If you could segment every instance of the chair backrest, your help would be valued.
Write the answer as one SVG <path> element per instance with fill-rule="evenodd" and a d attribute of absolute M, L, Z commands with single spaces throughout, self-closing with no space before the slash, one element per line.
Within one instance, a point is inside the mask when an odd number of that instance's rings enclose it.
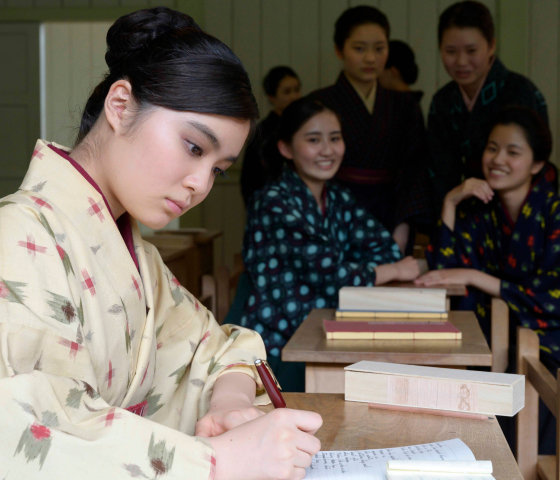
<path fill-rule="evenodd" d="M 214 276 L 208 274 L 202 275 L 201 284 L 201 294 L 199 299 L 202 304 L 211 311 L 216 319 L 218 314 L 217 310 L 217 306 L 218 302 L 217 298 L 217 282 Z"/>
<path fill-rule="evenodd" d="M 491 372 L 505 373 L 508 365 L 509 341 L 509 309 L 506 302 L 499 298 L 492 298 L 491 305 L 491 339 L 492 361 Z"/>
<path fill-rule="evenodd" d="M 519 327 L 517 337 L 517 373 L 525 376 L 525 407 L 517 414 L 516 435 L 516 455 L 520 470 L 525 480 L 550 479 L 560 480 L 560 471 L 558 463 L 559 457 L 560 440 L 557 426 L 556 439 L 556 456 L 538 456 L 539 396 L 558 420 L 559 408 L 559 383 L 560 377 L 555 378 L 540 361 L 539 356 L 540 352 L 538 335 L 532 330 L 527 328 Z"/>
<path fill-rule="evenodd" d="M 216 276 L 217 298 L 217 314 L 216 318 L 219 324 L 222 324 L 227 315 L 231 305 L 233 293 L 231 292 L 236 290 L 240 277 L 244 270 L 243 264 L 240 258 L 235 258 L 235 267 L 231 270 L 226 266 L 221 266 L 216 269 L 215 278 Z"/>

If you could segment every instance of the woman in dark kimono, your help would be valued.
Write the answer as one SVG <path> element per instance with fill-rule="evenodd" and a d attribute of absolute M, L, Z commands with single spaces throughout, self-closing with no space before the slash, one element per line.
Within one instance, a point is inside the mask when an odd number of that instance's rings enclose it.
<path fill-rule="evenodd" d="M 270 103 L 273 108 L 265 119 L 260 122 L 256 132 L 247 147 L 244 155 L 240 181 L 243 200 L 247 205 L 252 194 L 261 188 L 269 181 L 277 177 L 280 173 L 283 163 L 282 156 L 278 153 L 275 143 L 276 130 L 283 110 L 292 102 L 300 98 L 301 94 L 301 83 L 297 75 L 291 68 L 284 66 L 279 66 L 271 69 L 264 79 L 263 84 L 264 90 Z"/>
<path fill-rule="evenodd" d="M 495 55 L 496 41 L 492 17 L 487 7 L 478 1 L 457 2 L 444 11 L 439 19 L 438 36 L 442 61 L 452 80 L 434 95 L 428 117 L 428 135 L 431 153 L 430 171 L 434 185 L 437 207 L 441 209 L 441 203 L 447 192 L 461 183 L 463 179 L 472 177 L 483 178 L 480 161 L 486 145 L 488 123 L 497 112 L 509 105 L 520 105 L 533 109 L 548 123 L 547 107 L 543 95 L 532 82 L 523 76 L 509 71 Z M 555 174 L 551 169 L 549 176 Z"/>
<path fill-rule="evenodd" d="M 391 40 L 389 43 L 389 55 L 383 71 L 379 77 L 380 84 L 386 89 L 399 91 L 410 92 L 419 105 L 425 92 L 418 90 L 411 90 L 411 85 L 415 84 L 418 78 L 419 71 L 415 59 L 415 55 L 412 49 L 406 43 L 399 40 Z"/>
<path fill-rule="evenodd" d="M 485 179 L 470 178 L 445 195 L 438 240 L 427 249 L 429 266 L 435 269 L 415 281 L 418 285 L 449 284 L 460 284 L 468 286 L 468 295 L 459 301 L 458 309 L 475 311 L 487 338 L 490 332 L 490 318 L 489 303 L 492 296 L 503 298 L 508 304 L 513 325 L 522 325 L 536 330 L 540 337 L 541 350 L 560 365 L 560 212 L 560 199 L 552 187 L 548 172 L 556 170 L 548 161 L 552 146 L 550 130 L 538 114 L 524 107 L 507 107 L 496 117 L 482 157 L 482 167 Z"/>
<path fill-rule="evenodd" d="M 411 93 L 388 90 L 379 85 L 377 78 L 383 71 L 388 55 L 388 42 L 390 27 L 386 16 L 374 7 L 360 6 L 346 10 L 336 22 L 334 37 L 337 55 L 343 62 L 343 69 L 335 85 L 315 92 L 312 95 L 340 115 L 346 150 L 342 165 L 337 174 L 337 180 L 350 189 L 360 203 L 388 229 L 403 253 L 412 234 L 411 226 L 430 223 L 431 217 L 429 182 L 427 176 L 427 149 L 423 119 L 418 105 Z"/>
<path fill-rule="evenodd" d="M 338 290 L 344 286 L 374 286 L 396 280 L 407 281 L 419 276 L 418 262 L 410 257 L 401 260 L 401 254 L 388 231 L 363 207 L 357 204 L 351 193 L 330 181 L 340 166 L 345 148 L 338 116 L 317 101 L 307 97 L 293 103 L 285 110 L 280 120 L 278 148 L 288 162 L 279 178 L 254 194 L 248 209 L 248 218 L 244 241 L 243 260 L 253 286 L 240 324 L 253 327 L 263 338 L 271 365 L 284 389 L 303 391 L 303 369 L 293 364 L 283 364 L 280 360 L 281 350 L 310 311 L 315 308 L 336 308 L 338 304 Z"/>

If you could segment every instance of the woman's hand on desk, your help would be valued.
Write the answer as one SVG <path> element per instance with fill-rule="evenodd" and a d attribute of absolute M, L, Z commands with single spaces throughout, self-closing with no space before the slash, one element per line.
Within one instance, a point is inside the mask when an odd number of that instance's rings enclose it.
<path fill-rule="evenodd" d="M 416 280 L 414 283 L 420 286 L 445 285 L 462 285 L 475 287 L 489 295 L 496 297 L 501 297 L 501 280 L 488 274 L 475 269 L 463 268 L 456 268 L 454 269 L 449 269 L 433 270 L 424 275 Z"/>
<path fill-rule="evenodd" d="M 471 283 L 469 281 L 471 269 L 457 268 L 453 269 L 444 269 L 432 270 L 414 281 L 416 285 L 427 287 L 437 285 L 460 285 L 467 286 Z"/>
<path fill-rule="evenodd" d="M 392 264 L 387 264 L 378 266 L 375 268 L 376 274 L 376 280 L 375 285 L 381 285 L 393 281 L 400 281 L 404 282 L 416 279 L 420 274 L 420 269 L 418 261 L 411 256 L 408 256 L 403 259 Z"/>
<path fill-rule="evenodd" d="M 297 480 L 305 478 L 305 469 L 311 464 L 312 456 L 320 450 L 321 445 L 319 440 L 313 436 L 323 423 L 319 413 L 281 408 L 243 424 L 221 435 L 207 439 L 216 451 L 216 469 L 215 480 Z"/>

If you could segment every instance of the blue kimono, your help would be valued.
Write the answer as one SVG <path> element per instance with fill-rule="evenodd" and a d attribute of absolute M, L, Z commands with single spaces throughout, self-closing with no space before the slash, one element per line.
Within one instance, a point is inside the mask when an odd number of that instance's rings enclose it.
<path fill-rule="evenodd" d="M 500 296 L 508 303 L 512 325 L 521 325 L 534 329 L 539 334 L 541 349 L 546 353 L 560 360 L 560 199 L 552 186 L 551 175 L 555 175 L 555 169 L 550 165 L 537 175 L 515 224 L 497 196 L 486 205 L 476 198 L 462 202 L 458 207 L 454 231 L 450 230 L 445 224 L 441 224 L 437 241 L 428 248 L 427 256 L 430 268 L 474 268 L 501 279 Z M 489 339 L 490 329 L 490 297 L 479 290 L 469 287 L 467 296 L 461 299 L 457 307 L 462 310 L 473 310 L 477 315 L 485 334 Z"/>
<path fill-rule="evenodd" d="M 363 207 L 358 206 L 353 196 L 334 182 L 327 182 L 324 192 L 325 210 L 323 214 L 307 186 L 294 171 L 286 166 L 278 180 L 271 182 L 253 196 L 249 205 L 243 252 L 244 263 L 253 286 L 240 324 L 256 330 L 262 336 L 269 355 L 279 358 L 281 350 L 311 310 L 315 308 L 336 308 L 338 303 L 338 290 L 344 286 L 374 286 L 376 277 L 375 266 L 395 262 L 402 257 L 389 232 Z"/>

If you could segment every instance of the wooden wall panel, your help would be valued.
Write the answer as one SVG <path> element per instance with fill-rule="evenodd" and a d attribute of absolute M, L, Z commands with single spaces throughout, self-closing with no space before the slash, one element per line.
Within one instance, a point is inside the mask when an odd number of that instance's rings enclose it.
<path fill-rule="evenodd" d="M 119 7 L 119 0 L 91 0 L 91 6 L 96 7 Z"/>
<path fill-rule="evenodd" d="M 436 2 L 433 0 L 421 2 L 410 1 L 409 18 L 414 20 L 409 22 L 409 43 L 415 52 L 416 62 L 419 66 L 419 78 L 413 88 L 424 91 L 424 95 L 421 102 L 422 110 L 425 114 L 428 112 L 431 99 L 436 90 L 437 80 L 437 70 L 438 66 L 441 62 L 438 50 L 437 41 L 437 21 L 438 15 Z"/>
<path fill-rule="evenodd" d="M 302 84 L 302 94 L 306 94 L 317 89 L 319 82 L 319 0 L 307 0 L 304 2 L 297 0 L 292 0 L 291 4 L 292 12 L 291 24 L 292 38 L 292 45 L 291 50 L 292 54 L 291 63 L 293 67 L 300 77 Z"/>
<path fill-rule="evenodd" d="M 69 99 L 69 93 L 71 89 L 71 78 L 70 73 L 71 67 L 71 47 L 70 32 L 66 24 L 56 23 L 45 24 L 46 48 L 46 124 L 47 139 L 55 141 L 64 145 L 68 145 L 69 136 L 66 128 Z"/>
<path fill-rule="evenodd" d="M 404 41 L 408 43 L 409 21 L 409 0 L 381 0 L 379 3 L 379 9 L 387 15 L 391 28 L 391 39 L 396 39 Z"/>
<path fill-rule="evenodd" d="M 63 7 L 87 7 L 91 6 L 90 4 L 90 0 L 63 0 Z"/>
<path fill-rule="evenodd" d="M 121 3 L 123 7 L 127 7 L 129 6 L 142 8 L 146 8 L 150 5 L 149 0 L 121 0 Z"/>
<path fill-rule="evenodd" d="M 261 77 L 261 2 L 258 0 L 233 0 L 233 26 L 232 47 L 243 63 L 248 73 L 253 85 L 259 85 Z M 255 88 L 254 92 L 261 110 L 267 106 L 263 98 L 262 89 Z"/>
<path fill-rule="evenodd" d="M 379 6 L 380 0 L 350 0 L 349 3 L 349 7 L 351 7 L 363 5 L 368 5 L 373 6 L 379 8 Z"/>
<path fill-rule="evenodd" d="M 62 5 L 62 0 L 34 0 L 34 6 L 39 7 L 61 7 Z"/>
<path fill-rule="evenodd" d="M 274 67 L 279 65 L 288 66 L 291 64 L 291 24 L 290 20 L 291 8 L 291 4 L 287 1 L 279 2 L 276 0 L 262 0 L 261 20 L 262 26 L 262 47 L 261 56 L 262 60 L 261 67 L 260 78 L 253 79 L 253 88 L 257 91 L 263 92 L 262 81 L 269 70 Z M 266 94 L 262 94 L 261 117 L 264 118 L 270 110 L 270 106 L 266 98 Z"/>
<path fill-rule="evenodd" d="M 341 62 L 337 57 L 335 53 L 334 38 L 334 24 L 342 12 L 348 8 L 348 0 L 321 0 L 319 7 L 319 24 L 320 28 L 319 39 L 319 53 L 320 57 L 319 78 L 319 83 L 318 87 L 325 87 L 333 84 L 336 80 L 341 70 Z"/>
<path fill-rule="evenodd" d="M 104 59 L 106 49 L 105 36 L 112 22 L 53 22 L 45 24 L 46 62 L 46 130 L 48 139 L 69 146 L 73 144 L 81 118 L 82 110 L 94 86 L 98 84 L 107 69 Z"/>
<path fill-rule="evenodd" d="M 232 23 L 233 11 L 233 2 L 230 0 L 204 0 L 204 12 L 205 16 L 204 21 L 205 29 L 211 34 L 218 38 L 231 48 L 232 45 L 232 35 L 233 27 Z"/>
<path fill-rule="evenodd" d="M 5 2 L 5 6 L 8 7 L 32 7 L 33 5 L 33 0 L 6 0 Z"/>
<path fill-rule="evenodd" d="M 530 47 L 529 76 L 545 96 L 547 103 L 550 126 L 556 141 L 559 137 L 558 124 L 558 113 L 559 69 L 558 55 L 559 51 L 559 42 L 558 27 L 560 23 L 559 16 L 560 12 L 558 2 L 554 0 L 535 0 L 531 2 L 530 19 Z M 555 144 L 553 155 L 554 160 L 558 163 L 557 155 L 558 149 Z"/>

